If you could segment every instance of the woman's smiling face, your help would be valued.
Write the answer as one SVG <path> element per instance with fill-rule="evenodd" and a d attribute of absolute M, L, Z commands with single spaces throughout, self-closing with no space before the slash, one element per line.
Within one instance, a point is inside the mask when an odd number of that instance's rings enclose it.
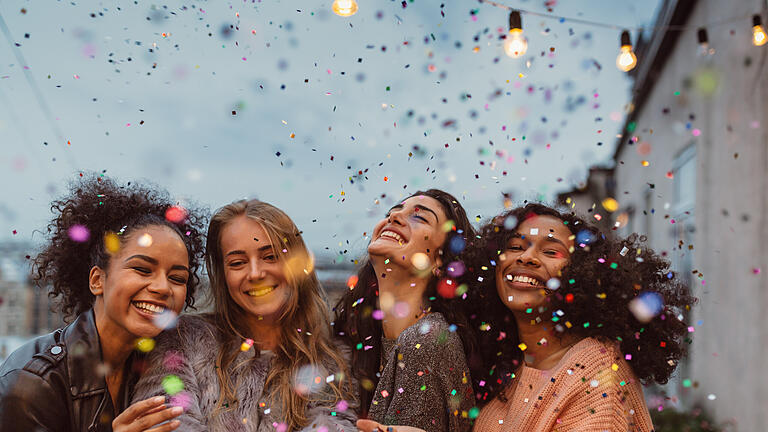
<path fill-rule="evenodd" d="M 90 290 L 97 297 L 95 308 L 97 313 L 98 322 L 105 322 L 112 328 L 119 329 L 134 337 L 155 337 L 162 329 L 163 323 L 169 320 L 167 313 L 176 316 L 184 305 L 190 273 L 187 248 L 177 233 L 167 226 L 152 225 L 135 230 L 127 235 L 119 251 L 111 256 L 106 271 L 98 267 L 93 267 L 90 276 Z"/>
<path fill-rule="evenodd" d="M 225 277 L 230 296 L 246 313 L 257 319 L 275 319 L 283 309 L 290 295 L 291 288 L 287 282 L 284 265 L 278 259 L 278 254 L 265 230 L 259 222 L 247 216 L 243 215 L 235 218 L 222 229 L 220 237 L 220 244 L 223 255 Z"/>
<path fill-rule="evenodd" d="M 574 236 L 559 218 L 547 215 L 536 215 L 525 220 L 517 227 L 515 236 L 509 240 L 505 250 L 500 256 L 496 271 L 496 287 L 501 300 L 511 311 L 523 311 L 528 308 L 535 308 L 543 304 L 548 293 L 547 282 L 553 278 L 559 278 L 562 268 L 568 264 L 574 245 Z"/>
<path fill-rule="evenodd" d="M 440 203 L 436 199 L 426 196 L 421 195 L 408 198 L 401 203 L 391 208 L 387 215 L 375 226 L 371 242 L 368 247 L 368 253 L 373 258 L 380 257 L 389 258 L 391 263 L 410 268 L 414 267 L 414 260 L 418 270 L 424 270 L 439 264 L 438 251 L 446 240 L 446 234 L 442 228 L 447 219 Z M 429 260 L 425 261 L 416 254 L 424 254 Z"/>

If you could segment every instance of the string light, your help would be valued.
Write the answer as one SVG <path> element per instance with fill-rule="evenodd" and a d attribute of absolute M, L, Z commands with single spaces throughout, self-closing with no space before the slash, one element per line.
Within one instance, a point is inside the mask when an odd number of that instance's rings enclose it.
<path fill-rule="evenodd" d="M 619 30 L 620 27 L 612 23 L 606 23 L 577 18 L 568 17 L 547 13 L 536 12 L 532 10 L 516 9 L 494 0 L 477 0 L 480 3 L 511 11 L 510 16 L 510 33 L 505 37 L 504 48 L 507 55 L 516 58 L 524 55 L 527 49 L 527 40 L 523 35 L 520 14 L 522 13 L 547 19 L 557 20 L 562 23 L 567 22 Z M 665 25 L 642 26 L 633 29 L 637 31 L 659 31 L 663 32 L 672 31 L 683 31 L 697 29 L 697 35 L 699 46 L 697 52 L 700 57 L 712 56 L 716 50 L 709 45 L 707 30 L 705 27 L 695 27 L 683 24 L 669 24 Z M 637 58 L 632 48 L 629 32 L 625 27 L 621 34 L 621 51 L 616 60 L 617 67 L 621 70 L 626 72 L 632 70 L 637 64 Z M 768 43 L 768 37 L 759 14 L 753 14 L 752 19 L 752 43 L 756 46 L 762 46 Z M 735 23 L 747 19 L 751 15 L 742 15 L 714 21 L 705 25 L 710 28 Z M 339 2 L 344 0 L 335 0 Z"/>
<path fill-rule="evenodd" d="M 709 46 L 708 38 L 708 34 L 706 29 L 702 27 L 697 30 L 697 36 L 699 47 L 696 54 L 700 57 L 706 57 L 710 56 L 714 54 L 715 50 Z"/>
<path fill-rule="evenodd" d="M 354 15 L 358 10 L 358 6 L 356 0 L 334 0 L 332 7 L 333 12 L 338 15 L 344 17 L 348 17 Z"/>
<path fill-rule="evenodd" d="M 765 44 L 768 40 L 765 30 L 762 26 L 761 18 L 759 14 L 755 14 L 752 18 L 753 24 L 753 32 L 752 43 L 756 46 L 761 46 Z"/>
<path fill-rule="evenodd" d="M 525 54 L 527 50 L 527 39 L 523 36 L 522 23 L 520 12 L 516 10 L 512 10 L 509 17 L 509 32 L 506 36 L 504 43 L 504 49 L 506 54 L 510 57 L 517 58 Z"/>
<path fill-rule="evenodd" d="M 625 30 L 621 32 L 620 43 L 620 52 L 616 59 L 616 65 L 621 71 L 627 72 L 633 69 L 637 63 L 637 58 L 633 51 L 629 32 Z"/>

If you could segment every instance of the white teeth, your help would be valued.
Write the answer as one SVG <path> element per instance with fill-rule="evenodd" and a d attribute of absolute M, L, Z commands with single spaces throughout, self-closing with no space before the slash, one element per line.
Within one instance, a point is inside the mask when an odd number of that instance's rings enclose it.
<path fill-rule="evenodd" d="M 505 276 L 509 281 L 516 282 L 525 283 L 536 286 L 540 286 L 541 284 L 538 280 L 530 277 L 519 275 L 513 275 L 509 274 Z"/>
<path fill-rule="evenodd" d="M 275 289 L 276 288 L 272 286 L 268 286 L 266 287 L 256 288 L 247 292 L 247 294 L 253 297 L 260 297 L 265 295 L 269 293 Z"/>
<path fill-rule="evenodd" d="M 134 306 L 144 311 L 152 313 L 161 313 L 165 312 L 165 307 L 145 302 L 138 301 L 133 303 Z"/>
<path fill-rule="evenodd" d="M 388 237 L 394 239 L 400 243 L 404 243 L 403 237 L 394 232 L 390 231 L 383 231 L 380 235 L 380 237 Z"/>

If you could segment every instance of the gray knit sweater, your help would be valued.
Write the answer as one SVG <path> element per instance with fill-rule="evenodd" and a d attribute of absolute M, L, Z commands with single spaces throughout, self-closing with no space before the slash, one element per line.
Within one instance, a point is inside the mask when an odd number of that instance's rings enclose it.
<path fill-rule="evenodd" d="M 230 367 L 230 376 L 236 387 L 237 402 L 233 408 L 213 414 L 221 391 L 215 367 L 216 357 L 223 337 L 212 323 L 202 316 L 184 315 L 178 319 L 177 328 L 163 332 L 156 339 L 156 347 L 149 355 L 149 366 L 136 385 L 133 402 L 159 395 L 166 395 L 166 388 L 176 394 L 170 398 L 172 403 L 184 406 L 185 412 L 178 418 L 181 422 L 179 431 L 232 431 L 253 432 L 282 431 L 289 432 L 281 422 L 280 406 L 272 405 L 264 391 L 264 385 L 274 355 L 266 350 L 256 357 L 254 348 L 239 354 Z M 357 432 L 355 425 L 357 403 L 351 400 L 349 409 L 343 411 L 317 406 L 309 406 L 306 413 L 311 423 L 301 431 L 336 432 Z M 166 378 L 172 375 L 178 377 L 185 388 L 178 393 L 170 387 L 179 380 Z M 235 368 L 241 362 L 248 362 L 244 367 Z M 328 391 L 328 387 L 324 385 L 319 391 Z M 333 370 L 321 376 L 330 376 Z"/>
<path fill-rule="evenodd" d="M 471 381 L 461 339 L 449 326 L 442 314 L 435 312 L 425 316 L 401 333 L 396 340 L 382 338 L 383 348 L 382 371 L 369 411 L 370 418 L 380 423 L 388 425 L 406 425 L 420 428 L 430 432 L 463 432 L 472 429 L 468 411 L 475 406 Z"/>

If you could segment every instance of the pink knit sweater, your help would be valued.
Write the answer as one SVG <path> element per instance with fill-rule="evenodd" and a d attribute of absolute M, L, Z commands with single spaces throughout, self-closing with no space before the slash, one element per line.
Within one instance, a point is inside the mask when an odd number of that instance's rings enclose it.
<path fill-rule="evenodd" d="M 506 392 L 506 403 L 497 397 L 482 409 L 474 428 L 474 432 L 500 432 L 595 431 L 625 432 L 630 431 L 649 432 L 653 428 L 640 384 L 618 348 L 587 337 L 575 344 L 551 370 L 539 370 L 524 365 L 520 368 Z"/>

